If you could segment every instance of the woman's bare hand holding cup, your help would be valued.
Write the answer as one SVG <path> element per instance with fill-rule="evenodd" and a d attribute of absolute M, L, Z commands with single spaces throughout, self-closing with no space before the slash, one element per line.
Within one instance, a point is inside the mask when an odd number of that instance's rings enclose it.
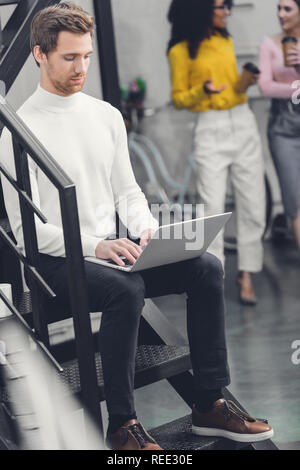
<path fill-rule="evenodd" d="M 297 72 L 300 72 L 300 50 L 298 46 L 296 45 L 295 45 L 288 50 L 287 55 L 287 62 L 290 66 L 294 66 L 296 68 Z"/>
<path fill-rule="evenodd" d="M 250 86 L 252 85 L 256 85 L 258 82 L 260 75 L 261 74 L 254 74 L 251 82 Z"/>
<path fill-rule="evenodd" d="M 220 87 L 216 87 L 213 83 L 213 79 L 212 81 L 211 79 L 204 82 L 203 87 L 204 91 L 208 94 L 219 94 L 227 88 L 227 84 L 226 86 L 225 84 Z"/>

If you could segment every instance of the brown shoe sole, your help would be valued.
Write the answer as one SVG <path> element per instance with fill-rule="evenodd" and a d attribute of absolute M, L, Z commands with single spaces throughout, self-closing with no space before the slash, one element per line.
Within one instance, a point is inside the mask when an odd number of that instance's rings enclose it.
<path fill-rule="evenodd" d="M 255 434 L 244 434 L 236 433 L 222 429 L 215 428 L 201 427 L 193 425 L 192 428 L 192 433 L 197 435 L 206 436 L 221 437 L 229 439 L 238 442 L 243 442 L 247 443 L 253 442 L 257 442 L 269 439 L 273 437 L 274 433 L 273 428 L 269 431 L 264 432 Z"/>

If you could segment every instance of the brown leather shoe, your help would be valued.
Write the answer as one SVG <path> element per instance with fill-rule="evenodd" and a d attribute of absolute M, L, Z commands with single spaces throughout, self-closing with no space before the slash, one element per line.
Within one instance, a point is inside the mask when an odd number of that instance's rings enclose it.
<path fill-rule="evenodd" d="M 213 408 L 209 412 L 201 413 L 194 407 L 192 413 L 192 433 L 203 436 L 215 436 L 227 438 L 239 442 L 255 442 L 270 439 L 274 433 L 272 427 L 268 425 L 267 420 L 259 420 L 252 417 L 238 408 L 232 401 L 227 401 L 224 399 L 219 399 L 214 404 Z"/>
<path fill-rule="evenodd" d="M 106 444 L 110 449 L 115 450 L 153 450 L 157 451 L 162 449 L 156 442 L 147 432 L 139 421 L 134 419 L 127 422 L 114 433 L 112 434 L 107 434 Z"/>

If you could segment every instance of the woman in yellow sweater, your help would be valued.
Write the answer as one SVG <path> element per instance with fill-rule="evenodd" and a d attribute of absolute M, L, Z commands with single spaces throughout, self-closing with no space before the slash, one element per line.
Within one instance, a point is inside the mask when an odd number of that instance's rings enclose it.
<path fill-rule="evenodd" d="M 226 27 L 227 18 L 231 10 L 233 0 L 172 0 L 168 18 L 172 25 L 172 31 L 168 54 L 171 74 L 173 102 L 178 109 L 186 108 L 193 112 L 198 113 L 195 131 L 194 152 L 197 165 L 197 187 L 207 215 L 215 214 L 224 212 L 228 173 L 234 186 L 237 211 L 238 279 L 240 286 L 240 300 L 247 304 L 256 304 L 256 298 L 252 283 L 251 274 L 262 270 L 263 257 L 262 237 L 265 224 L 265 198 L 263 161 L 260 139 L 254 115 L 249 108 L 246 93 L 237 91 L 240 78 L 237 67 L 233 43 Z M 209 250 L 224 261 L 223 233 L 213 243 Z M 255 83 L 258 77 L 254 76 L 252 83 Z"/>

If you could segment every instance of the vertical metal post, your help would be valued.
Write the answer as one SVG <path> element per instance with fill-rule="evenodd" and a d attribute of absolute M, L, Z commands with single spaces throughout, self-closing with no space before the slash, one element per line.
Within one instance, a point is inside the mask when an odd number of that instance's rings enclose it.
<path fill-rule="evenodd" d="M 38 246 L 34 215 L 33 211 L 24 203 L 23 199 L 19 195 L 19 201 L 22 220 L 24 243 L 26 254 L 29 264 L 39 270 L 39 257 Z M 29 286 L 32 298 L 33 314 L 33 321 L 37 336 L 49 348 L 49 339 L 46 312 L 42 295 L 38 286 L 34 279 L 29 279 Z M 30 198 L 32 197 L 31 192 L 30 178 L 28 164 L 28 158 L 26 153 L 20 144 L 13 139 L 14 158 L 16 171 L 17 182 L 21 190 L 25 191 Z"/>
<path fill-rule="evenodd" d="M 99 54 L 100 69 L 101 75 L 103 94 L 103 99 L 119 109 L 121 109 L 121 96 L 119 80 L 117 60 L 112 11 L 111 4 L 111 0 L 94 0 L 94 9 L 96 24 L 97 38 Z"/>
<path fill-rule="evenodd" d="M 80 229 L 75 186 L 73 185 L 60 192 L 60 197 L 62 221 L 64 232 L 68 274 L 69 290 L 70 300 L 74 323 L 75 337 L 80 377 L 82 396 L 85 407 L 94 419 L 101 434 L 103 433 L 100 403 L 98 390 L 94 348 L 89 311 L 86 277 L 84 267 L 84 263 L 80 233 Z"/>

